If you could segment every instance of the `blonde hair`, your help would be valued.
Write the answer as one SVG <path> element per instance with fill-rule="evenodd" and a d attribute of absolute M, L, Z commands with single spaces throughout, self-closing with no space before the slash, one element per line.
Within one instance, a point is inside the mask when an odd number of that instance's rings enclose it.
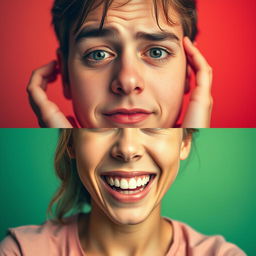
<path fill-rule="evenodd" d="M 60 134 L 58 144 L 56 150 L 54 164 L 55 168 L 55 172 L 57 176 L 61 182 L 60 186 L 53 197 L 48 207 L 48 212 L 51 218 L 52 216 L 56 221 L 65 224 L 64 218 L 67 214 L 72 213 L 80 212 L 85 205 L 90 205 L 90 196 L 88 192 L 80 180 L 77 172 L 75 159 L 72 156 L 71 152 L 73 143 L 73 139 L 74 133 L 76 129 L 60 129 Z M 193 133 L 197 131 L 196 129 L 184 128 L 183 131 L 183 139 L 191 138 Z"/>
<path fill-rule="evenodd" d="M 58 143 L 55 154 L 54 165 L 55 169 L 55 173 L 61 182 L 60 186 L 50 202 L 48 209 L 48 213 L 59 221 L 59 222 L 64 223 L 64 219 L 65 215 L 71 212 L 76 212 L 81 211 L 83 207 L 86 203 L 90 205 L 90 196 L 84 186 L 81 182 L 76 169 L 76 165 L 75 160 L 70 156 L 70 152 L 73 142 L 73 134 L 75 129 L 60 129 L 60 134 Z M 54 210 L 54 205 L 56 206 Z"/>

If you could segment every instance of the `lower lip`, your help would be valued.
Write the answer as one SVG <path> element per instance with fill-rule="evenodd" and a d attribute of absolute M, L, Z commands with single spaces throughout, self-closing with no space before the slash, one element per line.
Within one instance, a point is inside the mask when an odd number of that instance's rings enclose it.
<path fill-rule="evenodd" d="M 149 183 L 147 185 L 143 190 L 133 194 L 123 194 L 115 190 L 111 189 L 111 187 L 102 179 L 101 179 L 105 188 L 113 198 L 120 202 L 125 203 L 132 203 L 137 202 L 144 198 L 149 192 L 153 184 L 153 182 L 156 177 L 155 175 L 154 177 L 150 179 Z"/>
<path fill-rule="evenodd" d="M 150 114 L 148 113 L 137 113 L 131 114 L 119 113 L 117 114 L 105 115 L 108 119 L 116 123 L 127 124 L 133 124 L 144 121 L 144 120 L 148 118 Z"/>

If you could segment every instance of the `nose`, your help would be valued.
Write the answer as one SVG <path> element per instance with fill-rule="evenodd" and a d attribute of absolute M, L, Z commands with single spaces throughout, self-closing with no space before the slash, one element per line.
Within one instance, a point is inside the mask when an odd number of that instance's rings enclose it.
<path fill-rule="evenodd" d="M 144 148 L 141 141 L 139 137 L 139 129 L 137 128 L 119 128 L 120 132 L 118 136 L 116 141 L 111 150 L 111 156 L 117 160 L 119 161 L 128 162 L 133 162 L 137 161 L 142 158 L 142 157 L 144 153 Z"/>
<path fill-rule="evenodd" d="M 143 79 L 141 75 L 144 72 L 141 72 L 140 67 L 138 60 L 134 57 L 133 59 L 130 54 L 130 56 L 123 56 L 117 63 L 117 70 L 115 74 L 114 80 L 112 82 L 111 86 L 111 90 L 114 94 L 119 95 L 141 94 L 143 92 L 144 88 L 144 83 Z"/>

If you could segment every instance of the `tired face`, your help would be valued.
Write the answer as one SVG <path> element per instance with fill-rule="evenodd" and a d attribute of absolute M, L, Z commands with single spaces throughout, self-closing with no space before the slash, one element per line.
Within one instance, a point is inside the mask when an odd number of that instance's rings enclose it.
<path fill-rule="evenodd" d="M 98 34 L 98 30 L 102 16 L 102 5 L 91 11 L 77 34 L 70 33 L 70 37 L 68 65 L 70 87 L 75 113 L 82 127 L 173 127 L 177 119 L 182 103 L 186 73 L 186 59 L 182 43 L 183 31 L 177 14 L 170 7 L 170 16 L 176 23 L 175 25 L 167 24 L 161 7 L 159 7 L 159 24 L 162 30 L 158 27 L 154 14 L 154 8 L 151 0 L 132 0 L 128 2 L 123 0 L 115 0 L 109 8 L 102 31 Z"/>
<path fill-rule="evenodd" d="M 185 159 L 189 153 L 190 147 L 190 140 L 183 140 L 183 133 L 182 129 L 167 129 L 147 128 L 143 129 L 135 128 L 100 128 L 96 129 L 77 129 L 74 138 L 74 149 L 78 173 L 83 184 L 90 194 L 92 201 L 92 212 L 96 208 L 100 210 L 105 215 L 109 217 L 113 222 L 121 224 L 134 224 L 139 223 L 146 219 L 159 204 L 164 195 L 174 180 L 178 172 L 180 159 Z"/>

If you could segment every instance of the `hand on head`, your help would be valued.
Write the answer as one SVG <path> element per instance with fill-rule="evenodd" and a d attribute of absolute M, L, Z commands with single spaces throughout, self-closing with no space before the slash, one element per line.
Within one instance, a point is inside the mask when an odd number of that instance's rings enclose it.
<path fill-rule="evenodd" d="M 196 86 L 191 93 L 189 104 L 187 109 L 181 126 L 185 128 L 187 127 L 194 128 L 206 128 L 210 127 L 211 114 L 213 102 L 211 94 L 212 76 L 212 70 L 204 57 L 201 53 L 190 40 L 188 37 L 184 37 L 183 44 L 189 67 L 194 71 L 196 79 Z M 75 118 L 68 119 L 60 110 L 58 106 L 48 98 L 46 92 L 48 83 L 55 81 L 59 72 L 56 61 L 51 61 L 51 62 L 33 71 L 30 81 L 27 87 L 27 90 L 29 97 L 30 104 L 38 119 L 39 124 L 41 127 L 62 128 L 70 128 L 73 126 L 77 127 Z M 121 95 L 120 97 L 126 97 Z"/>
<path fill-rule="evenodd" d="M 33 110 L 37 117 L 40 127 L 59 128 L 72 128 L 71 124 L 56 104 L 48 99 L 46 92 L 48 83 L 55 81 L 59 72 L 56 61 L 51 61 L 51 62 L 33 71 L 28 85 L 27 86 L 27 90 L 30 104 Z"/>
<path fill-rule="evenodd" d="M 181 127 L 198 128 L 209 128 L 210 126 L 211 116 L 213 101 L 211 93 L 212 77 L 212 68 L 211 68 L 202 54 L 191 41 L 188 37 L 184 37 L 184 47 L 189 65 L 195 73 L 196 77 L 196 87 L 192 92 L 190 96 L 190 101 Z"/>

